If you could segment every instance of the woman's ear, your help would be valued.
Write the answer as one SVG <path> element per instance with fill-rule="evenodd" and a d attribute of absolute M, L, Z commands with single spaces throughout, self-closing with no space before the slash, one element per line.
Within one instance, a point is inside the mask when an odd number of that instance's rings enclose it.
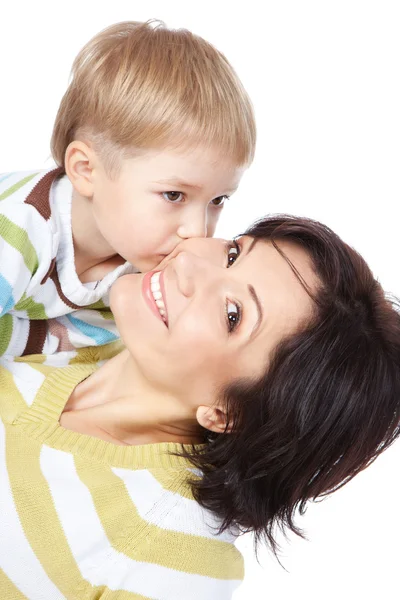
<path fill-rule="evenodd" d="M 225 412 L 220 408 L 216 406 L 198 406 L 196 413 L 196 417 L 198 422 L 202 427 L 207 429 L 216 433 L 229 433 L 233 430 L 230 424 L 227 428 L 227 416 Z"/>
<path fill-rule="evenodd" d="M 93 171 L 95 159 L 95 154 L 93 150 L 87 143 L 77 140 L 75 140 L 68 145 L 65 155 L 65 169 L 68 177 L 77 193 L 86 198 L 91 199 L 93 195 Z"/>

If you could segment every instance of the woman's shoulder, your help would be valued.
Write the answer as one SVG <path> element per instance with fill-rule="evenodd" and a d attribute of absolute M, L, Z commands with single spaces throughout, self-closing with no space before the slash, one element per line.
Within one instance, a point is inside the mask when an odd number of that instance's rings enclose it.
<path fill-rule="evenodd" d="M 128 558 L 140 562 L 144 570 L 153 568 L 155 577 L 146 593 L 151 597 L 159 597 L 161 590 L 176 589 L 176 597 L 190 597 L 187 592 L 193 586 L 200 587 L 198 598 L 230 598 L 233 591 L 242 581 L 244 574 L 243 557 L 234 544 L 237 534 L 231 531 L 220 532 L 221 524 L 211 512 L 201 507 L 193 497 L 189 478 L 200 475 L 189 468 L 163 467 L 136 469 L 112 468 L 111 470 L 118 489 L 118 512 L 125 525 L 110 532 L 110 542 L 119 548 L 123 556 L 122 563 Z"/>
<path fill-rule="evenodd" d="M 23 357 L 0 357 L 0 388 L 2 392 L 0 402 L 0 415 L 4 423 L 15 423 L 23 414 L 32 413 L 32 417 L 37 411 L 37 419 L 40 419 L 40 413 L 47 422 L 53 413 L 56 420 L 68 396 L 69 388 L 73 388 L 77 382 L 87 376 L 96 368 L 96 364 L 75 365 L 56 368 L 46 363 L 46 355 L 33 355 L 27 360 Z"/>
<path fill-rule="evenodd" d="M 18 361 L 13 358 L 2 357 L 0 360 L 0 389 L 2 390 L 0 402 L 0 413 L 2 420 L 6 423 L 11 423 L 21 414 L 31 406 L 38 391 L 45 380 L 46 376 L 42 369 L 38 369 L 36 364 L 30 364 Z"/>

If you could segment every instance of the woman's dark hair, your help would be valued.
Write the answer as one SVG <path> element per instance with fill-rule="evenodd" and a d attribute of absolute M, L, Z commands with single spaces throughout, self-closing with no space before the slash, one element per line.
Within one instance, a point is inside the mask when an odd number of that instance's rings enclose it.
<path fill-rule="evenodd" d="M 265 540 L 276 554 L 278 547 L 274 534 L 278 529 L 304 535 L 293 521 L 297 510 L 303 515 L 308 501 L 323 497 L 341 487 L 378 457 L 399 435 L 400 411 L 400 319 L 395 300 L 387 298 L 362 257 L 326 226 L 308 219 L 279 215 L 256 222 L 244 235 L 271 242 L 286 259 L 278 244 L 282 240 L 291 241 L 304 249 L 311 259 L 321 287 L 314 293 L 315 316 L 301 330 L 282 341 L 275 350 L 264 375 L 259 381 L 234 381 L 224 392 L 229 419 L 233 426 L 233 433 L 216 434 L 208 432 L 206 445 L 184 453 L 203 474 L 202 478 L 191 482 L 195 499 L 222 519 L 221 531 L 233 527 L 254 532 L 256 548 L 260 540 Z M 288 260 L 296 275 L 300 276 Z"/>

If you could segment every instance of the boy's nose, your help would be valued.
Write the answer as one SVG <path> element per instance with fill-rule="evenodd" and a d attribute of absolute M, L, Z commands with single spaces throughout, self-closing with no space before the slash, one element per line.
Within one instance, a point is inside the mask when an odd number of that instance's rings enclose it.
<path fill-rule="evenodd" d="M 177 231 L 178 235 L 181 239 L 185 239 L 199 237 L 207 237 L 207 210 L 198 210 L 194 213 L 193 211 L 185 216 L 185 220 L 181 223 Z"/>

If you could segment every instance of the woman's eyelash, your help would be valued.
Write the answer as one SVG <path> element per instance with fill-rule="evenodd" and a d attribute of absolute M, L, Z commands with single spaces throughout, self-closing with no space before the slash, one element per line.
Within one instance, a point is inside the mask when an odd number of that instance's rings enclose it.
<path fill-rule="evenodd" d="M 242 309 L 240 305 L 236 302 L 231 300 L 227 300 L 225 309 L 228 332 L 230 334 L 234 332 L 237 328 L 240 323 L 242 316 Z M 241 248 L 239 244 L 236 240 L 231 240 L 233 241 L 228 242 L 226 247 L 227 261 L 227 268 L 233 265 L 239 256 L 241 252 Z"/>
<path fill-rule="evenodd" d="M 226 310 L 226 317 L 227 321 L 228 333 L 231 334 L 238 326 L 240 324 L 242 312 L 241 306 L 237 303 L 227 299 Z"/>
<path fill-rule="evenodd" d="M 236 240 L 233 240 L 227 244 L 227 250 L 226 248 L 227 256 L 227 268 L 228 268 L 233 265 L 239 256 L 241 252 L 241 248 L 239 244 Z"/>

